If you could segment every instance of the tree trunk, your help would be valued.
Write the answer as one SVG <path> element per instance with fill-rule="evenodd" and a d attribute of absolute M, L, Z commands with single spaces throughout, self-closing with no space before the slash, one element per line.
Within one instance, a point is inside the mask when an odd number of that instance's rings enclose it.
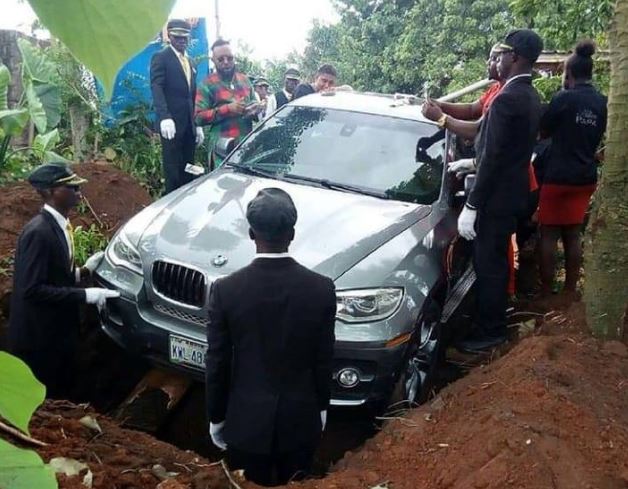
<path fill-rule="evenodd" d="M 628 0 L 617 0 L 610 36 L 611 77 L 607 139 L 603 172 L 586 237 L 585 266 L 586 281 L 584 298 L 586 303 L 588 324 L 594 335 L 606 338 L 623 338 L 628 331 L 626 326 L 628 298 L 628 93 Z"/>
<path fill-rule="evenodd" d="M 74 161 L 78 162 L 82 161 L 85 155 L 86 145 L 86 134 L 89 127 L 89 116 L 85 111 L 80 104 L 72 104 L 69 108 L 70 121 L 71 125 L 72 144 L 74 151 Z"/>

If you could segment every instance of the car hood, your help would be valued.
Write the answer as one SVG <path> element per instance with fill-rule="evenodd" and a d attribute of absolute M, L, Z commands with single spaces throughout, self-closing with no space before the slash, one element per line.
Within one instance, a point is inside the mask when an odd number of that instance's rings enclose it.
<path fill-rule="evenodd" d="M 290 194 L 298 211 L 295 239 L 290 248 L 291 255 L 302 264 L 320 273 L 335 279 L 384 243 L 430 213 L 430 207 L 288 182 L 252 176 L 223 168 L 166 197 L 166 205 L 160 200 L 144 211 L 144 216 L 138 215 L 136 221 L 146 226 L 143 232 L 130 233 L 142 256 L 142 261 L 147 269 L 155 259 L 165 259 L 191 265 L 206 271 L 209 277 L 221 276 L 232 272 L 250 263 L 255 253 L 254 243 L 249 239 L 246 206 L 262 188 L 279 187 Z"/>

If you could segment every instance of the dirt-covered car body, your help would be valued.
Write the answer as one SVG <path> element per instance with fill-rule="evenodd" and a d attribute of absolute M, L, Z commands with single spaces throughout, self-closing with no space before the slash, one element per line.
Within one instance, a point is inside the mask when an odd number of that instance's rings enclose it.
<path fill-rule="evenodd" d="M 446 265 L 455 231 L 456 215 L 453 191 L 445 169 L 449 146 L 447 134 L 421 116 L 419 107 L 402 104 L 390 97 L 356 93 L 338 93 L 332 96 L 313 95 L 294 101 L 267 119 L 230 154 L 222 167 L 153 203 L 129 221 L 113 239 L 97 272 L 98 284 L 121 291 L 121 298 L 110 302 L 102 317 L 104 330 L 118 343 L 139 355 L 202 377 L 206 340 L 208 294 L 212 281 L 252 262 L 255 252 L 245 216 L 247 203 L 264 187 L 279 187 L 290 193 L 298 210 L 296 237 L 289 251 L 298 262 L 335 280 L 338 298 L 332 404 L 348 406 L 386 399 L 400 379 L 405 383 L 405 397 L 417 399 L 428 366 L 417 363 L 416 351 L 432 341 L 453 275 Z"/>

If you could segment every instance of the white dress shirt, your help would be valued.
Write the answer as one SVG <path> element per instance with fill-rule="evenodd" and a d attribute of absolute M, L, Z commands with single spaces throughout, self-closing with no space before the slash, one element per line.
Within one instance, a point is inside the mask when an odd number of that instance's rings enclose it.
<path fill-rule="evenodd" d="M 277 95 L 273 94 L 268 97 L 267 102 L 266 110 L 265 112 L 266 116 L 267 116 L 273 113 L 277 108 L 277 103 L 276 96 Z M 289 102 L 291 98 L 291 94 L 284 89 L 282 91 L 288 100 Z"/>
<path fill-rule="evenodd" d="M 51 214 L 63 232 L 66 239 L 67 248 L 68 252 L 68 256 L 72 259 L 72 251 L 71 238 L 68 231 L 67 227 L 69 222 L 63 215 L 51 206 L 47 204 L 44 204 L 44 210 Z"/>
<path fill-rule="evenodd" d="M 531 78 L 532 76 L 532 75 L 528 73 L 523 73 L 525 74 L 520 74 L 513 77 L 507 80 L 502 88 L 502 89 L 507 85 L 513 81 L 519 78 L 527 77 Z"/>
<path fill-rule="evenodd" d="M 70 258 L 70 265 L 72 266 L 73 262 L 72 249 L 71 238 L 69 234 L 68 227 L 69 220 L 66 218 L 59 212 L 51 206 L 47 204 L 44 204 L 43 209 L 51 215 L 59 226 L 65 236 L 68 254 Z M 75 271 L 75 277 L 76 283 L 80 283 L 80 268 L 76 266 Z"/>
<path fill-rule="evenodd" d="M 273 259 L 282 258 L 291 258 L 291 254 L 288 252 L 283 252 L 281 253 L 256 253 L 255 255 L 255 259 L 260 258 L 269 258 Z"/>

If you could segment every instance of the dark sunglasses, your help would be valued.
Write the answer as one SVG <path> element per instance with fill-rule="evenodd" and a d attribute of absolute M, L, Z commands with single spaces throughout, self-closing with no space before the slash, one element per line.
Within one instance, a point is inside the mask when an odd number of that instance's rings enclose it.
<path fill-rule="evenodd" d="M 80 190 L 80 186 L 78 185 L 65 185 L 62 187 L 64 187 L 75 192 L 79 192 Z"/>

